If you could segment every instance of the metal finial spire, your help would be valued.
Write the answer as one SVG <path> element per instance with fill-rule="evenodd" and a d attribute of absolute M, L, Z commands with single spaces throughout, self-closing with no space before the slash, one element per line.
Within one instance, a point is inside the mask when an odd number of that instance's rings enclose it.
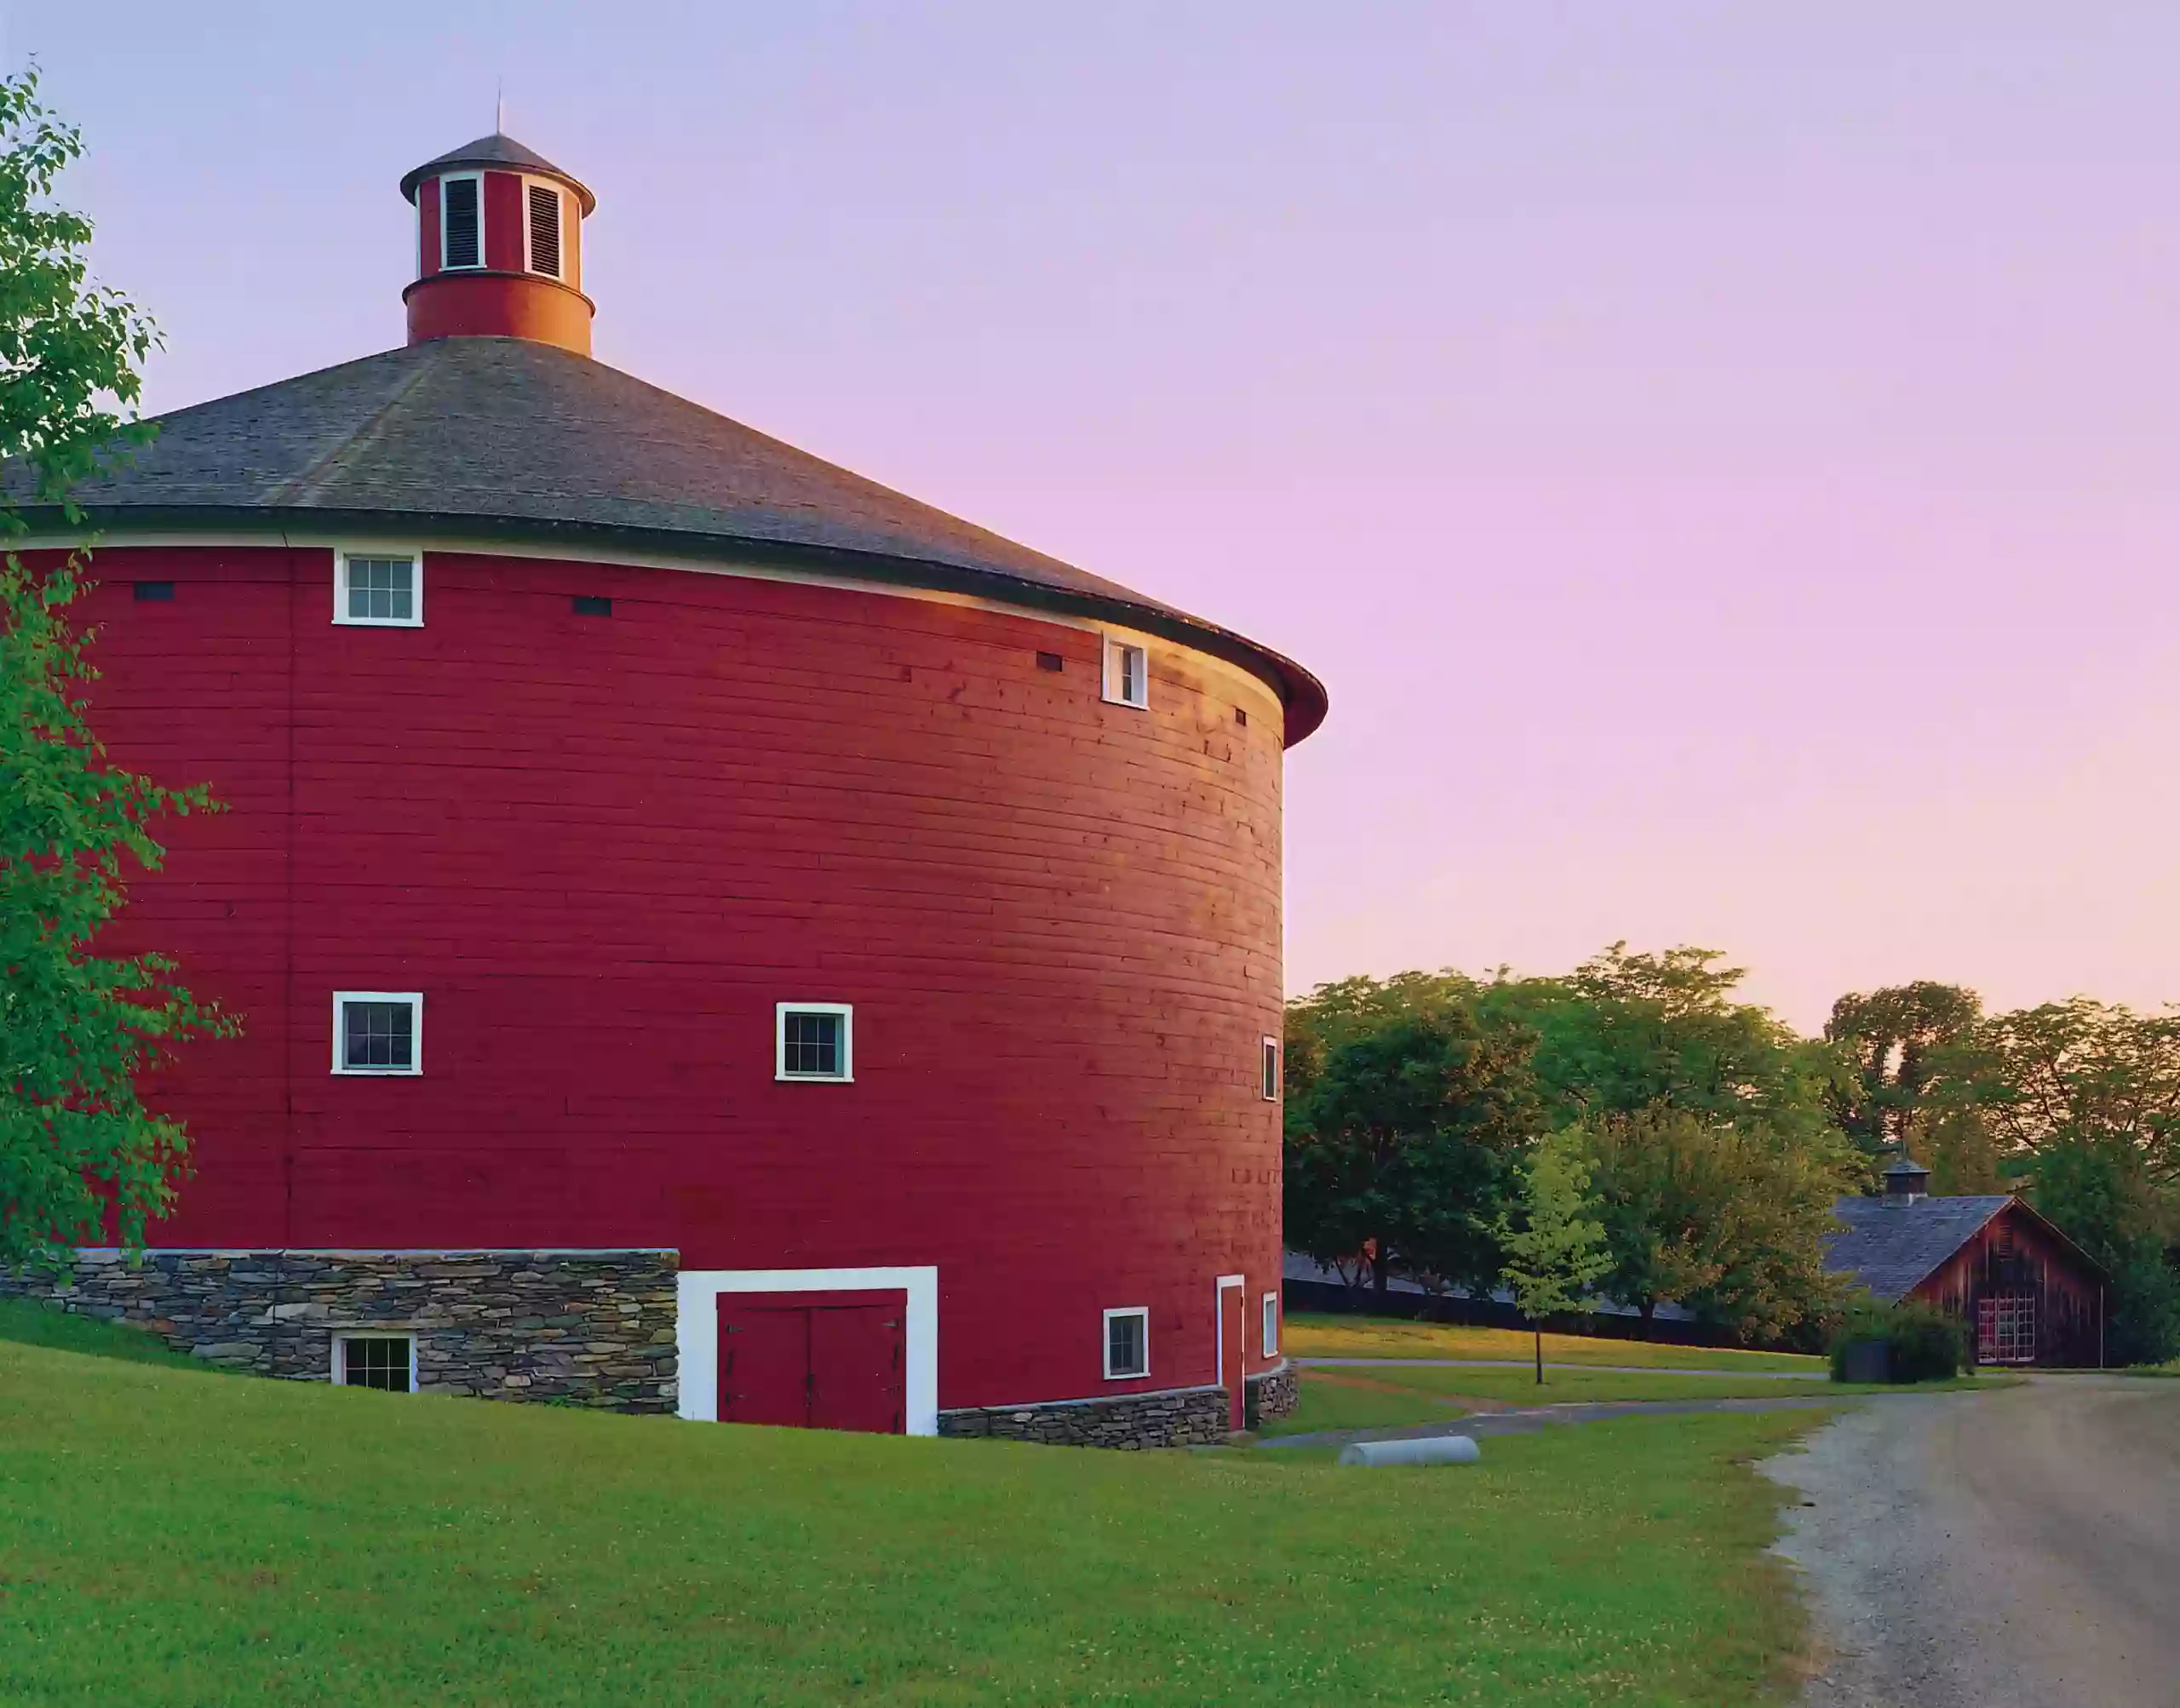
<path fill-rule="evenodd" d="M 494 130 L 496 135 L 504 135 L 504 80 L 503 76 L 496 83 L 496 99 Z"/>

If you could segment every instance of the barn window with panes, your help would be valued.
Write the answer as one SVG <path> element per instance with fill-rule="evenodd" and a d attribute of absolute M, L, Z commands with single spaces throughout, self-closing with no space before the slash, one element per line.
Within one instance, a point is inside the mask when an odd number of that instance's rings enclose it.
<path fill-rule="evenodd" d="M 473 175 L 446 177 L 441 180 L 441 268 L 447 270 L 476 268 L 483 265 L 483 220 L 480 178 Z"/>
<path fill-rule="evenodd" d="M 550 186 L 533 183 L 526 186 L 530 270 L 557 279 L 562 276 L 561 246 L 561 198 L 559 192 Z"/>
<path fill-rule="evenodd" d="M 1281 1092 L 1280 1043 L 1278 1040 L 1267 1036 L 1261 1040 L 1260 1059 L 1260 1096 L 1265 1101 L 1277 1101 Z"/>
<path fill-rule="evenodd" d="M 1108 1380 L 1140 1378 L 1149 1375 L 1147 1306 L 1106 1310 L 1104 1313 L 1104 1376 Z"/>
<path fill-rule="evenodd" d="M 337 1384 L 408 1394 L 415 1390 L 415 1343 L 412 1337 L 403 1335 L 346 1335 L 336 1338 L 335 1378 Z"/>
<path fill-rule="evenodd" d="M 422 586 L 420 554 L 376 549 L 336 552 L 335 623 L 355 626 L 421 627 L 422 623 Z"/>
<path fill-rule="evenodd" d="M 351 991 L 335 994 L 333 1072 L 343 1075 L 414 1075 L 421 1074 L 422 994 Z"/>
<path fill-rule="evenodd" d="M 1147 708 L 1148 700 L 1147 652 L 1144 647 L 1109 638 L 1105 646 L 1104 698 L 1110 702 L 1137 708 Z"/>
<path fill-rule="evenodd" d="M 780 1080 L 845 1082 L 852 1080 L 852 1008 L 848 1005 L 806 1002 L 777 1005 L 776 1077 Z"/>

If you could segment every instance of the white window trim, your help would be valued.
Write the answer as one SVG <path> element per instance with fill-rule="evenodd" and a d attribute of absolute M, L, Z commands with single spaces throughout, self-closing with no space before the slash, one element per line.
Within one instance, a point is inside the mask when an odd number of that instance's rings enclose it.
<path fill-rule="evenodd" d="M 1276 1103 L 1281 1098 L 1283 1046 L 1280 1039 L 1268 1035 L 1261 1037 L 1259 1062 L 1259 1087 L 1262 1101 Z"/>
<path fill-rule="evenodd" d="M 333 623 L 342 626 L 417 628 L 424 627 L 425 555 L 420 548 L 390 544 L 335 548 Z M 411 616 L 408 618 L 360 617 L 348 614 L 349 566 L 351 559 L 381 560 L 403 558 L 411 560 L 415 570 Z"/>
<path fill-rule="evenodd" d="M 1101 1365 L 1104 1378 L 1109 1381 L 1147 1379 L 1151 1368 L 1149 1338 L 1149 1309 L 1146 1305 L 1106 1309 L 1101 1319 Z M 1115 1318 L 1134 1315 L 1142 1319 L 1143 1329 L 1141 1339 L 1143 1352 L 1142 1368 L 1132 1371 L 1116 1371 L 1112 1367 L 1110 1327 Z"/>
<path fill-rule="evenodd" d="M 716 1422 L 718 1412 L 718 1300 L 722 1294 L 900 1291 L 906 1299 L 904 1430 L 908 1435 L 931 1436 L 938 1434 L 938 1270 L 932 1266 L 754 1270 L 680 1270 L 677 1279 L 678 1412 L 682 1419 Z"/>
<path fill-rule="evenodd" d="M 853 1083 L 852 1035 L 853 1032 L 853 1005 L 823 1001 L 787 1001 L 776 1005 L 775 1035 L 776 1049 L 776 1080 L 804 1083 Z M 791 1072 L 787 1068 L 786 1018 L 789 1013 L 829 1014 L 840 1017 L 840 1072 L 831 1075 Z"/>
<path fill-rule="evenodd" d="M 422 992 L 387 992 L 343 990 L 333 994 L 332 1072 L 337 1075 L 364 1077 L 421 1077 L 423 1051 L 424 1000 Z M 343 1004 L 349 1002 L 409 1003 L 412 1009 L 411 1063 L 408 1068 L 354 1067 L 345 1065 Z"/>
<path fill-rule="evenodd" d="M 1147 646 L 1141 642 L 1107 633 L 1104 638 L 1103 697 L 1107 702 L 1139 709 L 1148 709 L 1149 654 Z M 1122 662 L 1122 655 L 1128 651 L 1139 654 L 1142 661 L 1137 698 L 1123 697 L 1124 670 Z"/>
<path fill-rule="evenodd" d="M 445 174 L 440 176 L 435 193 L 440 197 L 439 227 L 439 272 L 458 271 L 467 272 L 485 271 L 487 266 L 486 212 L 482 170 Z M 478 232 L 478 258 L 473 266 L 452 267 L 447 260 L 448 220 L 446 213 L 445 186 L 450 181 L 471 181 L 477 185 Z"/>
<path fill-rule="evenodd" d="M 1260 1302 L 1260 1337 L 1261 1356 L 1267 1359 L 1277 1356 L 1280 1340 L 1279 1292 L 1271 1291 L 1262 1293 Z"/>
<path fill-rule="evenodd" d="M 346 1364 L 347 1344 L 355 1339 L 402 1339 L 407 1343 L 409 1352 L 409 1393 L 413 1395 L 419 1391 L 417 1337 L 412 1331 L 395 1327 L 380 1328 L 353 1328 L 337 1332 L 331 1337 L 330 1380 L 335 1387 L 347 1386 Z"/>
<path fill-rule="evenodd" d="M 522 239 L 523 272 L 560 283 L 566 283 L 568 252 L 568 197 L 560 184 L 555 180 L 528 174 L 521 178 Z M 549 189 L 559 202 L 560 228 L 559 232 L 560 271 L 557 273 L 547 272 L 532 266 L 531 223 L 530 192 L 533 186 Z"/>

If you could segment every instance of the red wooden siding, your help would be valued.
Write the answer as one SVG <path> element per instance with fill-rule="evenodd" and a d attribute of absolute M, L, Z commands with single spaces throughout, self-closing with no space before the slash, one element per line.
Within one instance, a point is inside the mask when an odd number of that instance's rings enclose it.
<path fill-rule="evenodd" d="M 439 179 L 434 176 L 421 180 L 416 188 L 419 244 L 419 278 L 432 277 L 440 272 L 440 223 L 441 211 Z"/>
<path fill-rule="evenodd" d="M 2034 1298 L 2037 1364 L 2094 1367 L 2101 1361 L 2100 1327 L 2103 1308 L 2100 1279 L 2037 1218 L 2016 1204 L 2005 1209 L 1942 1267 L 1912 1290 L 1911 1296 L 1946 1310 L 1967 1322 L 1973 1347 L 1980 1301 L 1988 1296 L 2025 1295 Z"/>
<path fill-rule="evenodd" d="M 522 181 L 519 175 L 488 170 L 481 175 L 484 222 L 484 265 L 489 268 L 510 272 L 520 272 L 527 266 L 524 249 L 525 215 L 522 205 Z"/>
<path fill-rule="evenodd" d="M 243 1040 L 194 1047 L 158 1094 L 198 1135 L 199 1171 L 158 1245 L 677 1247 L 692 1269 L 938 1264 L 943 1407 L 1085 1396 L 1215 1380 L 1214 1277 L 1244 1273 L 1248 1299 L 1279 1284 L 1280 1109 L 1258 1095 L 1259 1038 L 1280 1032 L 1280 708 L 1268 688 L 1154 640 L 1150 713 L 1104 704 L 1095 633 L 965 605 L 741 576 L 433 553 L 421 630 L 334 626 L 327 549 L 112 547 L 99 554 L 97 722 L 118 760 L 172 782 L 209 781 L 232 811 L 169 824 L 168 871 L 140 881 L 116 938 L 178 954 L 192 986 L 245 1014 Z M 424 991 L 423 1075 L 412 1080 L 331 1075 L 331 992 L 341 988 Z M 772 1010 L 783 999 L 854 1003 L 855 1084 L 776 1084 Z M 1139 1384 L 1102 1379 L 1101 1310 L 1149 1303 L 1153 1369 Z M 175 581 L 172 603 L 131 604 L 135 578 Z M 612 597 L 611 617 L 575 616 L 573 593 Z"/>

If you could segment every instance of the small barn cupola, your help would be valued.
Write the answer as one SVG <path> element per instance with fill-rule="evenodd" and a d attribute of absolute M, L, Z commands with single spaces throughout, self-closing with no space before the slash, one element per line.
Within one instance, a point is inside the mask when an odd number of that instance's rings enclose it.
<path fill-rule="evenodd" d="M 1927 1196 L 1930 1171 L 1904 1153 L 1885 1170 L 1883 1175 L 1885 1195 L 1888 1202 L 1913 1205 Z"/>
<path fill-rule="evenodd" d="M 593 304 L 582 292 L 581 226 L 596 203 L 588 187 L 525 146 L 496 131 L 430 160 L 404 175 L 399 188 L 416 209 L 416 276 L 404 292 L 410 345 L 452 335 L 529 338 L 589 355 Z"/>

